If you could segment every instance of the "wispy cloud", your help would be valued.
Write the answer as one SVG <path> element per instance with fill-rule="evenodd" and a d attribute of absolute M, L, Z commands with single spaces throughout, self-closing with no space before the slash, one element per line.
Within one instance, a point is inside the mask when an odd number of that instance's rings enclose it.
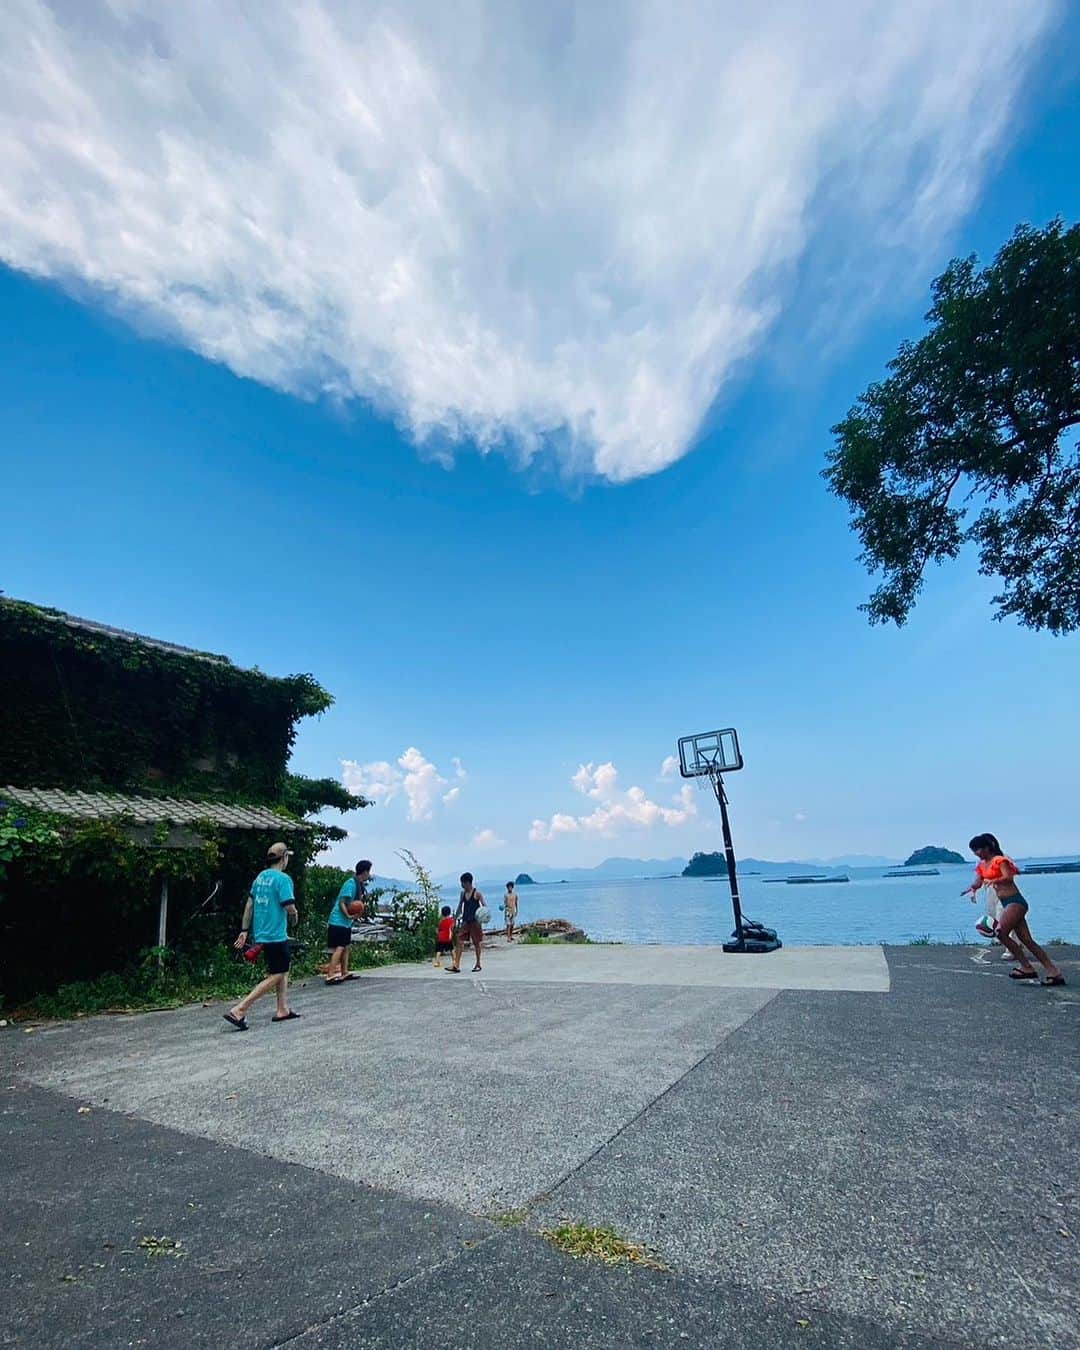
<path fill-rule="evenodd" d="M 448 781 L 417 747 L 408 747 L 393 765 L 388 761 L 376 761 L 364 764 L 349 760 L 342 760 L 342 782 L 352 791 L 360 793 L 377 803 L 388 803 L 401 794 L 408 803 L 407 815 L 410 821 L 431 820 L 438 802 L 449 804 L 458 798 L 460 787 L 450 788 L 447 792 Z M 452 760 L 456 777 L 464 780 L 467 776 L 458 758 Z"/>
<path fill-rule="evenodd" d="M 279 0 L 223 5 L 207 0 L 8 0 L 0 9 L 0 259 L 35 275 L 74 281 L 236 372 L 303 396 L 369 399 L 443 456 L 463 438 L 526 461 L 546 447 L 565 469 L 622 481 L 657 471 L 683 455 L 735 365 L 755 349 L 784 302 L 793 268 L 817 239 L 831 238 L 850 265 L 837 284 L 864 292 L 881 281 L 881 256 L 936 240 L 972 202 L 988 159 L 1008 126 L 1020 80 L 1058 7 L 1053 0 L 764 0 L 760 3 L 628 0 L 621 6 L 476 2 L 461 8 L 424 0 Z"/>
<path fill-rule="evenodd" d="M 685 824 L 698 813 L 692 787 L 682 787 L 671 806 L 664 806 L 650 799 L 641 787 L 632 786 L 624 791 L 619 787 L 617 769 L 610 761 L 596 766 L 591 762 L 580 765 L 570 781 L 581 794 L 599 803 L 592 811 L 579 815 L 556 813 L 548 820 L 534 819 L 528 836 L 532 842 L 549 842 L 562 835 L 584 833 L 612 836 L 632 830 L 649 829 L 659 825 L 677 827 Z"/>

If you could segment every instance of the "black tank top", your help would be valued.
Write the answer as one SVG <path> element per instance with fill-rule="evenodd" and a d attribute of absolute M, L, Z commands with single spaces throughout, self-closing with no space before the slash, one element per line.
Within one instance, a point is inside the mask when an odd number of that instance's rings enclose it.
<path fill-rule="evenodd" d="M 467 899 L 464 890 L 461 891 L 460 900 L 462 911 L 462 922 L 467 923 L 475 922 L 477 912 L 482 902 L 474 888 L 471 899 Z"/>

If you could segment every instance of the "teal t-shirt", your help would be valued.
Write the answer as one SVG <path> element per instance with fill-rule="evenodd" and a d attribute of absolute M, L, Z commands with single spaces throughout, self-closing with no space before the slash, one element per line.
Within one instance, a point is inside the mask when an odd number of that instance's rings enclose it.
<path fill-rule="evenodd" d="M 346 905 L 356 898 L 365 899 L 364 889 L 358 886 L 358 879 L 354 876 L 349 878 L 343 883 L 335 900 L 328 921 L 328 925 L 345 926 L 351 926 L 353 921 L 352 917 L 342 911 L 342 902 Z"/>
<path fill-rule="evenodd" d="M 285 906 L 294 902 L 294 891 L 292 879 L 284 872 L 274 869 L 264 869 L 256 878 L 251 887 L 251 894 L 254 902 L 253 939 L 256 943 L 272 943 L 285 941 L 287 937 L 287 920 Z"/>

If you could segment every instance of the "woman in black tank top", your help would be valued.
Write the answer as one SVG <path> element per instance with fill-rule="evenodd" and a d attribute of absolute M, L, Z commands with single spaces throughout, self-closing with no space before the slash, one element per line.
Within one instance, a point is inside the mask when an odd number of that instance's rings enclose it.
<path fill-rule="evenodd" d="M 474 887 L 472 874 L 467 872 L 460 877 L 462 888 L 455 917 L 457 921 L 456 927 L 453 964 L 447 968 L 447 973 L 460 973 L 461 956 L 466 943 L 471 940 L 475 950 L 474 973 L 482 970 L 481 957 L 483 934 L 482 926 L 476 916 L 483 903 L 483 895 Z"/>

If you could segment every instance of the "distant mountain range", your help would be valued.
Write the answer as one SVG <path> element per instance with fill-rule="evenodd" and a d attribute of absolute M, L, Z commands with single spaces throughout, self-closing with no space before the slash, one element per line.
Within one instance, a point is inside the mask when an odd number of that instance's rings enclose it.
<path fill-rule="evenodd" d="M 660 877 L 681 875 L 688 862 L 685 857 L 641 859 L 622 857 L 611 857 L 594 867 L 557 867 L 531 862 L 490 865 L 478 864 L 476 869 L 480 885 L 491 885 L 493 878 L 511 879 L 521 873 L 529 874 L 537 884 Z M 739 874 L 754 873 L 788 875 L 851 867 L 881 867 L 899 865 L 899 860 L 876 855 L 853 854 L 830 858 L 798 861 L 773 861 L 741 857 L 738 862 Z M 437 878 L 442 885 L 457 884 L 457 875 L 448 875 Z"/>
<path fill-rule="evenodd" d="M 523 873 L 530 875 L 537 884 L 565 881 L 569 882 L 608 879 L 623 879 L 679 875 L 686 864 L 686 859 L 680 857 L 664 859 L 638 859 L 613 857 L 592 868 L 574 867 L 562 868 L 531 862 L 496 865 L 478 863 L 476 867 L 477 875 L 488 879 L 505 874 L 504 881 Z M 456 874 L 439 878 L 441 884 L 457 883 Z"/>

